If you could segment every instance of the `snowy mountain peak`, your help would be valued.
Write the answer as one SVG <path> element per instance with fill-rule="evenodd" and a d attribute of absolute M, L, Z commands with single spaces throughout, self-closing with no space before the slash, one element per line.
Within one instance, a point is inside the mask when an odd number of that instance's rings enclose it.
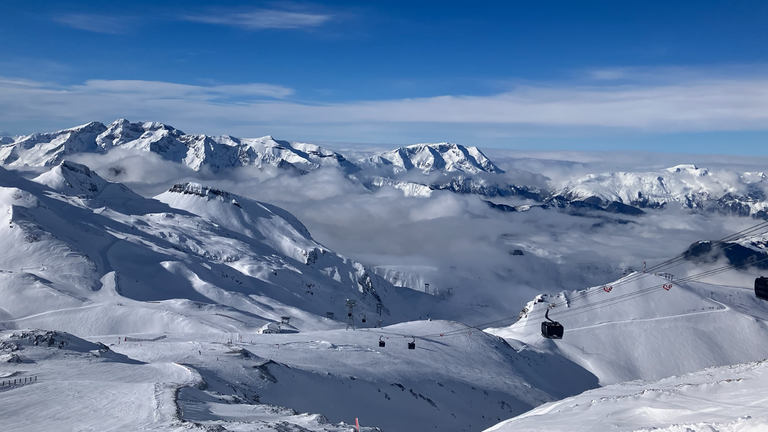
<path fill-rule="evenodd" d="M 88 198 L 92 198 L 98 195 L 109 183 L 94 172 L 84 165 L 65 160 L 57 166 L 35 178 L 33 181 L 47 186 L 66 195 Z"/>
<path fill-rule="evenodd" d="M 0 160 L 3 164 L 19 166 L 51 166 L 56 165 L 62 161 L 66 155 L 82 152 L 92 152 L 96 150 L 95 138 L 106 130 L 106 126 L 98 122 L 91 122 L 80 126 L 49 133 L 39 133 L 18 137 L 12 144 L 4 146 L 0 151 Z"/>
<path fill-rule="evenodd" d="M 667 168 L 666 171 L 673 173 L 686 173 L 698 176 L 704 176 L 709 174 L 709 171 L 706 169 L 699 169 L 696 165 L 690 164 L 682 164 L 673 167 Z"/>
<path fill-rule="evenodd" d="M 165 124 L 157 122 L 150 122 L 132 123 L 124 119 L 120 119 L 110 124 L 106 131 L 99 135 L 96 139 L 96 143 L 100 151 L 107 151 L 114 147 L 118 147 L 156 153 L 167 159 L 180 162 L 187 154 L 187 147 L 180 139 L 184 136 L 183 132 Z"/>
<path fill-rule="evenodd" d="M 396 174 L 413 170 L 420 170 L 426 174 L 436 171 L 459 172 L 474 174 L 483 172 L 492 173 L 503 173 L 503 171 L 494 164 L 476 147 L 465 147 L 461 145 L 452 143 L 434 143 L 432 144 L 417 144 L 398 148 L 394 150 L 369 157 L 360 161 L 360 165 L 377 168 L 389 168 Z"/>

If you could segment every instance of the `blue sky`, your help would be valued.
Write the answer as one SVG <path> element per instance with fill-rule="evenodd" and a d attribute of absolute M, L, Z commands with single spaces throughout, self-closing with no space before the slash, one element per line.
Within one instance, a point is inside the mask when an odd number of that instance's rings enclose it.
<path fill-rule="evenodd" d="M 259 136 L 268 134 L 290 140 L 400 144 L 442 141 L 509 149 L 636 150 L 768 155 L 768 3 L 764 1 L 589 1 L 365 2 L 45 1 L 4 1 L 0 13 L 0 132 L 19 134 L 53 130 L 94 120 L 110 122 L 117 118 L 164 121 L 189 133 Z"/>

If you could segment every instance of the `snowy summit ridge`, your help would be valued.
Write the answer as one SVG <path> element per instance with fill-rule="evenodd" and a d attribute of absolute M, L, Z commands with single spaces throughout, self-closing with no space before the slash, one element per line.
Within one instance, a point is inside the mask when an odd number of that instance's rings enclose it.
<path fill-rule="evenodd" d="M 270 136 L 243 139 L 227 136 L 187 135 L 182 131 L 159 122 L 144 122 L 132 123 L 125 119 L 119 119 L 107 126 L 97 121 L 74 128 L 48 133 L 17 137 L 0 148 L 0 161 L 5 165 L 13 167 L 28 166 L 55 166 L 68 155 L 79 153 L 104 153 L 114 148 L 121 148 L 158 154 L 164 159 L 185 164 L 195 170 L 200 170 L 204 167 L 213 170 L 242 166 L 262 166 L 267 165 L 307 172 L 323 166 L 333 166 L 352 172 L 356 170 L 355 166 L 341 155 L 312 144 L 296 143 L 276 140 Z"/>
<path fill-rule="evenodd" d="M 558 182 L 528 171 L 506 173 L 477 148 L 451 143 L 414 144 L 356 160 L 348 159 L 340 153 L 312 144 L 278 140 L 269 135 L 258 138 L 238 138 L 230 136 L 191 135 L 161 122 L 132 122 L 121 118 L 108 125 L 96 122 L 54 132 L 2 138 L 0 142 L 0 163 L 9 168 L 57 166 L 72 155 L 84 153 L 105 154 L 114 149 L 124 149 L 141 153 L 154 154 L 197 171 L 217 172 L 238 167 L 276 168 L 280 172 L 304 174 L 323 168 L 337 169 L 350 181 L 373 191 L 386 187 L 394 188 L 411 197 L 429 197 L 436 191 L 478 195 L 490 198 L 518 198 L 530 201 L 516 207 L 488 202 L 491 207 L 503 211 L 525 211 L 532 208 L 551 208 L 579 215 L 589 212 L 612 212 L 636 216 L 644 213 L 641 209 L 657 209 L 675 206 L 696 211 L 768 219 L 768 176 L 763 172 L 740 172 L 724 169 L 712 170 L 691 164 L 683 164 L 648 172 L 602 172 Z"/>
<path fill-rule="evenodd" d="M 426 174 L 436 171 L 465 173 L 470 174 L 477 174 L 482 172 L 499 174 L 505 172 L 492 163 L 477 147 L 465 147 L 459 144 L 447 143 L 438 143 L 434 144 L 417 144 L 403 147 L 363 159 L 359 164 L 364 167 L 387 168 L 392 170 L 394 174 L 416 170 L 420 170 Z"/>
<path fill-rule="evenodd" d="M 598 204 L 603 203 L 616 202 L 641 208 L 661 208 L 674 204 L 685 208 L 763 218 L 768 217 L 766 198 L 768 194 L 768 176 L 761 172 L 750 172 L 712 171 L 692 165 L 679 165 L 656 172 L 617 172 L 598 174 L 592 174 L 567 182 L 555 196 L 566 200 L 590 200 Z"/>

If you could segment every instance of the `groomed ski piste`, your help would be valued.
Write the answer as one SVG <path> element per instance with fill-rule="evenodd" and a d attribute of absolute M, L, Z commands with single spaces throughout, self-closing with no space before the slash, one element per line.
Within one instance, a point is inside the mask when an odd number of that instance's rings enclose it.
<path fill-rule="evenodd" d="M 30 181 L 0 167 L 0 202 L 4 209 L 0 235 L 0 342 L 0 415 L 4 431 L 119 430 L 352 431 L 357 418 L 363 431 L 439 430 L 443 431 L 518 430 L 760 430 L 767 427 L 764 360 L 768 357 L 768 305 L 756 299 L 752 288 L 707 284 L 694 277 L 667 278 L 651 273 L 632 273 L 621 280 L 580 291 L 537 296 L 510 327 L 425 318 L 431 312 L 447 315 L 434 297 L 389 284 L 371 270 L 320 245 L 294 216 L 279 208 L 195 183 L 177 183 L 153 199 L 143 198 L 121 184 L 107 182 L 83 165 L 64 161 Z M 544 311 L 566 327 L 563 340 L 541 338 Z M 348 328 L 346 299 L 355 300 L 354 328 Z"/>

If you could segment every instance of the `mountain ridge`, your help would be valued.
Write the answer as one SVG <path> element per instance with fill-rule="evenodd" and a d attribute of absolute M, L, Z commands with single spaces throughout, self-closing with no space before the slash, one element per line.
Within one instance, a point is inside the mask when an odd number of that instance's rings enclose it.
<path fill-rule="evenodd" d="M 69 155 L 85 153 L 103 154 L 117 148 L 156 154 L 164 159 L 185 165 L 195 171 L 208 170 L 215 172 L 239 167 L 276 168 L 280 171 L 302 175 L 325 167 L 339 169 L 346 178 L 372 191 L 385 187 L 394 187 L 410 197 L 429 197 L 434 190 L 476 195 L 488 198 L 516 198 L 530 201 L 522 206 L 508 206 L 518 212 L 536 207 L 560 209 L 577 215 L 587 211 L 607 211 L 637 216 L 642 214 L 642 209 L 663 209 L 674 205 L 692 211 L 768 219 L 768 175 L 762 172 L 740 172 L 700 168 L 691 164 L 678 165 L 656 171 L 595 173 L 558 183 L 526 171 L 521 179 L 510 181 L 507 174 L 477 148 L 448 143 L 414 144 L 355 160 L 347 159 L 343 154 L 312 144 L 277 140 L 268 135 L 260 138 L 238 138 L 230 136 L 189 135 L 168 125 L 157 122 L 131 122 L 119 119 L 109 125 L 93 122 L 56 132 L 40 133 L 12 138 L 4 137 L 0 146 L 0 163 L 9 168 L 56 166 Z M 493 207 L 508 211 L 506 204 Z"/>

